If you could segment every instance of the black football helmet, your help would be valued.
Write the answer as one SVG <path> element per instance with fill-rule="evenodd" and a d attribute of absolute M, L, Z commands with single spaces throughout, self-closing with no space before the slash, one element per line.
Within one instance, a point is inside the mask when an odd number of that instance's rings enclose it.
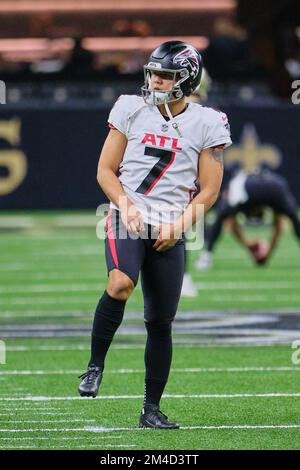
<path fill-rule="evenodd" d="M 180 41 L 169 41 L 162 44 L 151 53 L 148 64 L 144 66 L 144 72 L 145 82 L 142 88 L 142 96 L 147 104 L 157 105 L 179 100 L 184 96 L 188 96 L 196 90 L 200 84 L 202 72 L 202 59 L 200 54 L 195 47 L 187 43 Z M 174 84 L 171 91 L 153 90 L 149 90 L 149 79 L 154 71 L 166 73 L 172 73 L 174 78 Z"/>

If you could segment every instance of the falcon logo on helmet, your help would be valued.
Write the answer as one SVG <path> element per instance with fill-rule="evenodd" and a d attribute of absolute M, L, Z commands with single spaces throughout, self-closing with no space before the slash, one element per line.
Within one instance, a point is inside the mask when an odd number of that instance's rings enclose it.
<path fill-rule="evenodd" d="M 159 105 L 176 101 L 194 92 L 200 84 L 202 72 L 202 59 L 200 53 L 190 44 L 179 41 L 168 41 L 160 45 L 151 53 L 148 64 L 144 66 L 144 86 L 141 87 L 142 95 L 146 103 L 152 105 Z M 173 85 L 171 90 L 156 90 L 151 88 L 151 76 L 158 71 L 168 73 L 173 79 Z"/>
<path fill-rule="evenodd" d="M 180 52 L 174 57 L 173 62 L 174 64 L 178 64 L 182 66 L 183 67 L 190 67 L 190 75 L 193 80 L 198 74 L 199 72 L 199 64 L 198 59 L 194 50 L 190 48 L 186 48 L 186 49 Z"/>

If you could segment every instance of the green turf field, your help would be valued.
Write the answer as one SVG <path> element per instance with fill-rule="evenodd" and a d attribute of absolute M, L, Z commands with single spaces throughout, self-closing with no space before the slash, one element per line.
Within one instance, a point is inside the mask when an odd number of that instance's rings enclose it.
<path fill-rule="evenodd" d="M 300 437 L 300 366 L 292 363 L 292 339 L 300 339 L 297 316 L 300 311 L 300 252 L 292 233 L 287 229 L 270 264 L 265 267 L 255 267 L 249 258 L 228 234 L 224 235 L 217 248 L 214 267 L 210 272 L 200 273 L 194 270 L 193 261 L 199 253 L 191 253 L 189 265 L 193 278 L 199 285 L 199 296 L 195 299 L 181 299 L 177 321 L 174 325 L 174 354 L 173 367 L 161 406 L 166 414 L 181 425 L 181 429 L 173 431 L 139 430 L 137 426 L 143 391 L 143 348 L 145 340 L 142 317 L 142 299 L 139 285 L 127 305 L 124 323 L 110 350 L 99 399 L 82 399 L 77 395 L 78 375 L 84 371 L 89 355 L 89 334 L 95 305 L 107 282 L 102 243 L 95 237 L 95 220 L 91 214 L 41 214 L 19 217 L 13 214 L 0 217 L 0 336 L 6 345 L 6 364 L 0 364 L 0 449 L 199 449 L 298 449 Z M 253 237 L 266 236 L 266 230 L 249 229 Z"/>

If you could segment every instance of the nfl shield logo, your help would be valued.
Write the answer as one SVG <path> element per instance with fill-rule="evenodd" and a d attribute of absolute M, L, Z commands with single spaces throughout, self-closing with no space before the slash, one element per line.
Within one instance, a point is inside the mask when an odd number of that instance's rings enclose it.
<path fill-rule="evenodd" d="M 165 132 L 167 131 L 169 127 L 168 124 L 162 124 L 161 129 L 164 133 Z"/>

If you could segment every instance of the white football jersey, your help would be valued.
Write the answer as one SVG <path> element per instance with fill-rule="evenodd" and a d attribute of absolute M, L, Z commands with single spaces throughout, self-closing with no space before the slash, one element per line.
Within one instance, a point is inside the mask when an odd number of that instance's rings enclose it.
<path fill-rule="evenodd" d="M 128 142 L 119 170 L 119 179 L 125 192 L 132 203 L 141 210 L 145 222 L 152 225 L 174 222 L 186 208 L 190 202 L 192 193 L 196 190 L 195 183 L 198 178 L 198 167 L 199 155 L 202 149 L 220 145 L 229 146 L 231 142 L 228 120 L 225 114 L 195 103 L 190 103 L 185 111 L 178 115 L 171 121 L 166 121 L 157 107 L 146 104 L 142 97 L 134 95 L 121 95 L 110 112 L 108 120 L 109 124 L 124 134 Z M 111 207 L 116 208 L 112 202 Z"/>

